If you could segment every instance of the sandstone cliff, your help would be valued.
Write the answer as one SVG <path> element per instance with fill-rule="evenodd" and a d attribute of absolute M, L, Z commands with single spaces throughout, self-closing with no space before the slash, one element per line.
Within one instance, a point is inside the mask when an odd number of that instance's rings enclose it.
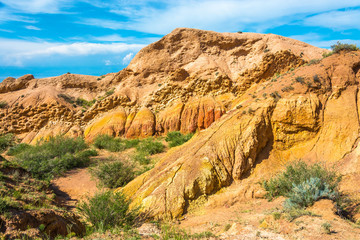
<path fill-rule="evenodd" d="M 243 94 L 254 85 L 269 80 L 272 76 L 284 73 L 305 63 L 311 59 L 318 58 L 326 51 L 295 40 L 271 34 L 241 33 L 219 33 L 193 29 L 179 28 L 160 40 L 142 49 L 135 57 L 127 68 L 117 73 L 98 77 L 69 74 L 51 78 L 35 79 L 31 74 L 17 79 L 9 78 L 0 83 L 0 101 L 6 101 L 9 106 L 0 110 L 0 133 L 13 132 L 25 142 L 34 143 L 40 139 L 59 134 L 65 134 L 73 136 L 84 136 L 88 141 L 92 141 L 96 135 L 104 133 L 116 136 L 135 137 L 143 137 L 163 134 L 169 131 L 180 130 L 185 133 L 205 129 L 232 108 L 233 101 Z"/>

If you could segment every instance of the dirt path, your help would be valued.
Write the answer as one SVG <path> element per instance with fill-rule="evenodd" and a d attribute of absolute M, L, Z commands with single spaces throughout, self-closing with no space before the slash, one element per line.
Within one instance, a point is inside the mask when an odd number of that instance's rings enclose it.
<path fill-rule="evenodd" d="M 65 176 L 57 178 L 52 181 L 53 188 L 59 197 L 59 201 L 65 206 L 69 208 L 74 208 L 77 202 L 95 194 L 98 190 L 97 185 L 98 181 L 92 177 L 87 168 L 79 168 L 81 169 L 76 169 L 68 171 Z"/>

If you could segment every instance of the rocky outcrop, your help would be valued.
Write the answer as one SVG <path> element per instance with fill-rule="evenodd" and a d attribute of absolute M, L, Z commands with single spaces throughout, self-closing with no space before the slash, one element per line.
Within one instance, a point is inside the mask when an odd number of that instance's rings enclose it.
<path fill-rule="evenodd" d="M 127 129 L 126 136 L 127 138 L 142 137 L 140 138 L 148 137 L 154 135 L 156 123 L 154 114 L 148 109 L 147 108 L 143 108 L 138 112 L 137 112 L 134 118 L 131 122 L 131 126 Z"/>
<path fill-rule="evenodd" d="M 309 161 L 326 162 L 330 165 L 355 164 L 358 160 L 352 159 L 360 155 L 351 152 L 356 151 L 359 135 L 358 94 L 358 83 L 360 79 L 356 67 L 360 62 L 359 53 L 341 53 L 323 60 L 315 66 L 310 65 L 278 77 L 278 81 L 254 85 L 236 100 L 236 107 L 229 111 L 204 131 L 199 132 L 186 144 L 169 153 L 151 170 L 132 181 L 121 190 L 134 200 L 134 205 L 141 205 L 144 212 L 156 218 L 176 218 L 181 216 L 200 199 L 205 199 L 225 186 L 232 184 L 238 185 L 240 197 L 251 197 L 255 195 L 257 182 L 272 175 L 289 161 L 301 158 Z M 199 119 L 199 111 L 194 111 L 201 106 L 200 101 L 183 107 L 182 116 L 190 116 L 181 120 L 189 123 L 188 129 L 192 130 L 198 124 L 193 119 Z M 292 89 L 274 95 L 275 90 L 284 86 L 294 86 Z M 312 85 L 315 81 L 320 87 L 315 90 Z M 355 182 L 356 177 L 353 172 L 351 182 Z M 345 77 L 341 75 L 339 69 L 344 72 Z"/>

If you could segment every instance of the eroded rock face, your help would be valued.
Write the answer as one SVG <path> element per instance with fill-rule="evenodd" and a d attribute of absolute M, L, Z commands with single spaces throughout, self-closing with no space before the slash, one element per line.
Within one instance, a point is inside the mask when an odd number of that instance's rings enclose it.
<path fill-rule="evenodd" d="M 141 205 L 143 210 L 153 217 L 160 218 L 176 218 L 186 213 L 188 208 L 201 199 L 206 198 L 224 187 L 234 183 L 239 186 L 239 197 L 256 197 L 256 183 L 262 179 L 267 178 L 280 169 L 289 161 L 299 159 L 324 162 L 338 166 L 343 164 L 352 165 L 359 160 L 358 145 L 359 132 L 358 89 L 359 77 L 355 67 L 360 63 L 358 53 L 342 53 L 325 59 L 316 66 L 312 65 L 300 68 L 294 74 L 290 72 L 278 78 L 277 82 L 271 81 L 256 85 L 247 90 L 247 94 L 242 95 L 235 101 L 236 107 L 229 111 L 205 130 L 198 133 L 187 143 L 168 153 L 153 169 L 137 178 L 121 189 L 134 200 L 133 205 Z M 190 130 L 199 124 L 193 119 L 199 119 L 201 102 L 194 101 L 192 105 L 184 106 L 181 122 L 186 121 Z M 351 176 L 351 182 L 355 182 L 358 175 L 341 167 L 339 171 L 347 171 Z M 285 86 L 293 86 L 292 90 L 281 90 Z M 341 76 L 337 69 L 342 69 L 345 75 Z"/>

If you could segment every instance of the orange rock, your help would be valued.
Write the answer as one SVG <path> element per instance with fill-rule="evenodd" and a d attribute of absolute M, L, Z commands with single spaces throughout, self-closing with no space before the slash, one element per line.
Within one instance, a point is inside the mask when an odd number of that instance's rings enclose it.
<path fill-rule="evenodd" d="M 126 133 L 126 137 L 128 138 L 141 137 L 147 137 L 151 136 L 155 133 L 155 129 L 156 123 L 154 114 L 147 108 L 142 108 L 135 116 L 129 128 Z"/>
<path fill-rule="evenodd" d="M 98 135 L 102 134 L 106 134 L 112 136 L 120 136 L 124 135 L 127 116 L 125 110 L 121 107 L 113 111 L 108 113 L 88 125 L 85 129 L 84 133 L 86 141 L 93 141 L 94 138 Z"/>

